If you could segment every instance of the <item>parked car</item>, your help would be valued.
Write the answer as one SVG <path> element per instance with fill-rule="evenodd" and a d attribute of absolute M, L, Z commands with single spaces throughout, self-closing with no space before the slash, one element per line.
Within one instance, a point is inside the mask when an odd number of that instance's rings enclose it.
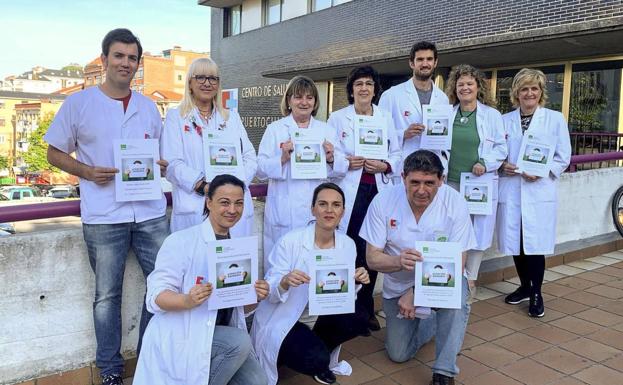
<path fill-rule="evenodd" d="M 73 187 L 69 186 L 57 186 L 52 188 L 48 191 L 47 196 L 50 197 L 60 199 L 69 198 L 73 198 L 78 196 L 77 193 Z"/>
<path fill-rule="evenodd" d="M 30 198 L 39 197 L 38 191 L 30 187 L 5 187 L 0 190 L 0 192 L 10 200 L 20 200 Z"/>
<path fill-rule="evenodd" d="M 0 236 L 6 236 L 11 235 L 16 233 L 16 231 L 14 227 L 11 223 L 0 223 Z"/>

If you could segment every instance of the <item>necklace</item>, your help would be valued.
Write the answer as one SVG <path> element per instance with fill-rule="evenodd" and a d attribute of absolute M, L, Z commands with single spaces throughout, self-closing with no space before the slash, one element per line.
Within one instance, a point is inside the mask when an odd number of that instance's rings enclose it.
<path fill-rule="evenodd" d="M 477 109 L 475 109 L 468 114 L 464 116 L 462 111 L 460 107 L 459 108 L 459 112 L 460 118 L 459 120 L 461 124 L 467 124 L 468 120 L 469 122 L 469 116 L 470 118 L 472 114 L 473 115 L 476 110 Z"/>
<path fill-rule="evenodd" d="M 201 110 L 198 106 L 197 109 L 198 110 L 201 117 L 207 121 L 212 114 L 212 108 L 211 108 L 207 110 Z"/>

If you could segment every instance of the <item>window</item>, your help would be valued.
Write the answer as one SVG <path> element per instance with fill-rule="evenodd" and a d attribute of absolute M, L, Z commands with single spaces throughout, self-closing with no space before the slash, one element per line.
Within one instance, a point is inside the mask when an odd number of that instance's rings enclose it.
<path fill-rule="evenodd" d="M 5 139 L 5 135 L 0 135 L 0 144 L 1 144 L 5 143 L 6 137 Z"/>
<path fill-rule="evenodd" d="M 312 12 L 317 11 L 341 4 L 351 1 L 352 0 L 312 0 Z"/>
<path fill-rule="evenodd" d="M 569 124 L 572 131 L 579 132 L 617 132 L 620 103 L 621 71 L 623 67 L 623 60 L 573 64 L 569 112 Z"/>
<path fill-rule="evenodd" d="M 557 65 L 538 68 L 546 74 L 547 82 L 546 88 L 547 90 L 548 100 L 545 106 L 548 108 L 559 111 L 563 110 L 562 109 L 563 81 L 564 77 L 564 65 Z M 517 69 L 501 70 L 497 72 L 497 81 L 496 98 L 498 102 L 498 110 L 503 114 L 513 110 L 510 96 L 512 83 L 514 77 L 520 70 L 518 67 Z"/>
<path fill-rule="evenodd" d="M 20 192 L 18 191 L 16 191 L 12 193 L 12 200 L 19 200 L 20 198 Z"/>
<path fill-rule="evenodd" d="M 5 107 L 5 102 L 1 101 L 0 102 L 0 109 L 4 109 Z"/>
<path fill-rule="evenodd" d="M 182 75 L 180 74 L 177 75 L 177 80 L 180 81 L 184 80 L 182 79 Z"/>
<path fill-rule="evenodd" d="M 4 127 L 6 123 L 5 119 L 4 118 L 0 118 L 0 127 Z"/>
<path fill-rule="evenodd" d="M 138 79 L 142 79 L 144 75 L 144 68 L 142 67 L 140 68 L 139 68 L 136 74 L 136 78 Z"/>
<path fill-rule="evenodd" d="M 282 4 L 283 0 L 264 0 L 264 25 L 271 25 L 277 23 L 281 21 L 282 13 Z"/>
<path fill-rule="evenodd" d="M 241 23 L 242 9 L 242 5 L 236 5 L 238 6 L 230 7 L 227 11 L 228 22 L 227 25 L 228 30 L 227 32 L 227 36 L 232 36 L 237 35 L 241 33 Z"/>
<path fill-rule="evenodd" d="M 28 198 L 32 197 L 31 193 L 28 191 L 23 191 L 23 198 Z"/>

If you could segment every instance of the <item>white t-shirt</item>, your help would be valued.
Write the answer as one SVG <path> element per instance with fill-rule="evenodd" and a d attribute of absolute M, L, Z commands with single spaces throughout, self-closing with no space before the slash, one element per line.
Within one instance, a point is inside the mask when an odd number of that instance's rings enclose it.
<path fill-rule="evenodd" d="M 442 241 L 457 242 L 461 244 L 463 251 L 476 247 L 476 241 L 466 203 L 459 193 L 444 184 L 438 190 L 433 200 L 417 223 L 407 200 L 405 187 L 401 185 L 394 186 L 381 192 L 373 199 L 363 223 L 359 235 L 374 247 L 383 249 L 385 253 L 394 256 L 398 256 L 402 250 L 415 247 L 415 241 Z M 383 291 L 383 297 L 387 299 L 399 297 L 408 289 L 414 285 L 414 272 L 402 270 L 397 272 L 388 273 L 384 274 Z"/>
<path fill-rule="evenodd" d="M 143 95 L 133 92 L 125 113 L 122 102 L 108 97 L 97 87 L 91 87 L 67 97 L 43 138 L 47 143 L 68 154 L 76 152 L 76 159 L 89 166 L 114 167 L 113 139 L 159 139 L 162 131 L 162 120 L 155 104 Z M 166 201 L 163 194 L 159 200 L 128 202 L 115 202 L 114 180 L 102 186 L 80 178 L 81 216 L 82 222 L 88 224 L 111 224 L 133 222 L 141 222 L 165 215 Z"/>

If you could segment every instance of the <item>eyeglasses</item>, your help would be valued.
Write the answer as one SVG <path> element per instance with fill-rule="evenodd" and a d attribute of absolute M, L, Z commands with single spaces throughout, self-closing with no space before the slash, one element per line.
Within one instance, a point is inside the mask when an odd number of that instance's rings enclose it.
<path fill-rule="evenodd" d="M 211 85 L 217 85 L 220 80 L 220 78 L 216 76 L 196 75 L 193 77 L 198 83 L 203 84 L 205 84 L 207 80 Z"/>
<path fill-rule="evenodd" d="M 375 83 L 372 81 L 356 81 L 355 83 L 354 81 L 353 87 L 357 88 L 368 87 L 374 87 Z"/>

